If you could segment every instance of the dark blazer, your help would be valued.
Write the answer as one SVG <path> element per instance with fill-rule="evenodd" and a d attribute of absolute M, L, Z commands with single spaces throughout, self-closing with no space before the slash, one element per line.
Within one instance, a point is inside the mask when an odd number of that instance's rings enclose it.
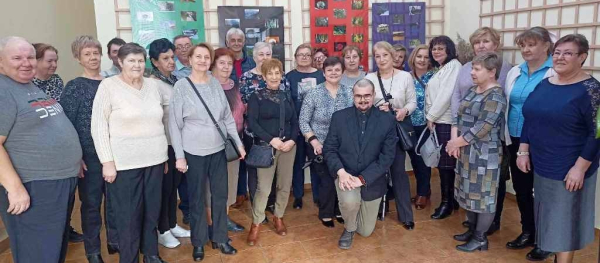
<path fill-rule="evenodd" d="M 371 201 L 383 196 L 387 190 L 387 180 L 386 173 L 394 161 L 398 139 L 396 131 L 396 122 L 393 116 L 374 107 L 372 108 L 365 132 L 365 137 L 361 147 L 359 147 L 359 137 L 360 129 L 357 118 L 356 107 L 352 107 L 337 111 L 333 114 L 328 134 L 324 144 L 323 152 L 325 160 L 333 177 L 337 178 L 337 171 L 343 168 L 349 173 L 354 176 L 362 175 L 367 184 L 361 188 L 362 200 Z"/>

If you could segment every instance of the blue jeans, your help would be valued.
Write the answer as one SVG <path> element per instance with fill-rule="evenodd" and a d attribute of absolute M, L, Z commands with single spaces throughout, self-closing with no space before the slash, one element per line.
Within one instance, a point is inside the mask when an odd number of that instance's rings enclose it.
<path fill-rule="evenodd" d="M 411 162 L 417 183 L 417 188 L 416 186 L 418 196 L 429 196 L 431 193 L 430 179 L 431 177 L 431 168 L 426 166 L 421 156 L 418 156 L 415 151 L 416 150 L 407 151 L 410 157 Z M 424 125 L 422 126 L 414 126 L 415 131 L 417 134 L 419 137 L 423 131 L 428 128 Z"/>
<path fill-rule="evenodd" d="M 293 169 L 293 173 L 292 184 L 293 194 L 295 199 L 301 199 L 304 195 L 304 183 L 305 179 L 303 167 L 306 161 L 306 154 L 307 146 L 303 136 L 301 135 L 296 138 L 296 154 Z M 315 173 L 311 172 L 311 184 L 313 196 L 313 201 L 315 202 L 319 200 L 319 193 L 318 188 L 320 184 L 320 177 Z"/>

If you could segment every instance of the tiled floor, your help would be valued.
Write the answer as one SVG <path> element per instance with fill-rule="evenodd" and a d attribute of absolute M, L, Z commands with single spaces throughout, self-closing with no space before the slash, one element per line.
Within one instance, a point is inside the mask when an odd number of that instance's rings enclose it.
<path fill-rule="evenodd" d="M 274 233 L 272 225 L 263 226 L 258 246 L 248 247 L 245 242 L 247 232 L 232 235 L 233 246 L 238 249 L 238 254 L 234 256 L 221 255 L 218 251 L 206 247 L 207 256 L 202 262 L 242 262 L 246 263 L 263 262 L 306 262 L 321 263 L 342 262 L 346 263 L 357 262 L 403 262 L 407 263 L 460 262 L 484 263 L 493 262 L 529 262 L 524 258 L 528 250 L 510 250 L 505 248 L 505 243 L 513 239 L 520 233 L 519 212 L 513 197 L 506 197 L 501 229 L 490 238 L 490 248 L 487 252 L 465 253 L 457 251 L 455 247 L 459 242 L 453 241 L 452 236 L 465 230 L 461 225 L 465 215 L 463 210 L 444 220 L 432 220 L 428 218 L 435 208 L 428 206 L 425 210 L 415 211 L 416 229 L 408 232 L 399 226 L 394 212 L 390 213 L 384 222 L 378 221 L 374 234 L 367 238 L 356 236 L 352 249 L 345 251 L 337 248 L 337 241 L 344 228 L 339 223 L 332 229 L 323 227 L 317 217 L 317 208 L 312 204 L 312 196 L 308 192 L 304 198 L 304 208 L 300 210 L 291 209 L 292 197 L 284 218 L 289 234 L 283 237 Z M 189 263 L 193 262 L 191 256 L 192 248 L 189 239 L 182 239 L 182 245 L 175 249 L 160 248 L 160 256 L 168 262 Z M 590 262 L 597 262 L 599 245 L 597 237 L 595 242 L 585 249 L 576 253 L 575 262 L 579 263 Z M 68 263 L 86 263 L 83 243 L 69 245 Z M 231 210 L 231 218 L 247 227 L 251 222 L 251 214 L 247 203 L 243 210 Z M 439 191 L 439 180 L 435 175 L 432 179 L 433 198 L 432 203 L 436 206 L 440 201 Z M 105 262 L 118 262 L 118 255 L 109 256 L 104 245 L 102 253 Z M 12 262 L 10 251 L 0 254 L 0 263 Z M 72 225 L 79 229 L 80 223 L 79 209 L 74 212 Z M 414 187 L 414 177 L 410 182 Z"/>

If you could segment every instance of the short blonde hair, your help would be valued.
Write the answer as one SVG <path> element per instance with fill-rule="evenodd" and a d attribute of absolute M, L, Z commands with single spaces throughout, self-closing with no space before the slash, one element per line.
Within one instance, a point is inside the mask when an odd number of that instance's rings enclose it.
<path fill-rule="evenodd" d="M 396 52 L 398 52 L 402 51 L 406 52 L 407 50 L 405 46 L 401 44 L 394 44 L 393 47 Z"/>
<path fill-rule="evenodd" d="M 261 66 L 260 71 L 263 76 L 263 78 L 267 75 L 269 71 L 276 69 L 278 69 L 282 75 L 283 76 L 284 75 L 283 71 L 283 67 L 281 62 L 277 59 L 268 59 L 264 61 Z"/>
<path fill-rule="evenodd" d="M 356 52 L 361 60 L 362 58 L 362 54 L 361 50 L 357 46 L 351 45 L 347 46 L 342 49 L 342 59 L 348 54 L 352 51 L 356 51 Z"/>
<path fill-rule="evenodd" d="M 75 38 L 76 39 L 72 42 L 71 47 L 72 54 L 75 59 L 79 59 L 80 54 L 83 49 L 86 48 L 97 48 L 99 51 L 100 55 L 102 55 L 102 46 L 100 42 L 91 36 L 87 35 L 83 35 Z"/>
<path fill-rule="evenodd" d="M 473 46 L 475 41 L 485 36 L 485 35 L 489 35 L 491 39 L 492 42 L 498 47 L 500 47 L 500 35 L 498 31 L 490 27 L 483 27 L 476 30 L 470 35 L 469 39 L 471 46 Z"/>
<path fill-rule="evenodd" d="M 395 55 L 396 51 L 392 45 L 389 42 L 385 41 L 379 41 L 373 45 L 373 55 L 375 49 L 382 49 L 390 53 L 391 56 Z"/>
<path fill-rule="evenodd" d="M 416 46 L 411 53 L 408 60 L 408 64 L 409 68 L 413 71 L 415 70 L 415 63 L 416 57 L 419 51 L 424 49 L 425 50 L 429 50 L 429 46 L 424 44 L 423 44 Z M 428 70 L 431 70 L 432 68 L 432 67 L 431 63 L 428 63 Z"/>
<path fill-rule="evenodd" d="M 208 50 L 210 55 L 210 63 L 211 65 L 214 59 L 214 50 L 211 44 L 204 42 L 194 45 L 188 52 L 188 58 L 192 56 L 194 52 L 197 48 L 204 48 Z"/>

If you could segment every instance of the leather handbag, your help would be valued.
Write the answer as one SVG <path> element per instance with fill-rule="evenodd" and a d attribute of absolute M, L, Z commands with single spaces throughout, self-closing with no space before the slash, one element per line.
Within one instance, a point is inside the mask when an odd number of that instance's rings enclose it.
<path fill-rule="evenodd" d="M 417 139 L 416 137 L 417 135 L 411 120 L 407 115 L 402 121 L 397 121 L 396 126 L 397 133 L 398 135 L 401 148 L 405 151 L 409 151 L 415 149 Z M 377 73 L 379 84 L 384 100 L 389 103 L 390 98 L 391 100 L 391 95 L 386 93 L 383 84 L 379 71 Z M 393 110 L 389 111 L 394 114 Z M 392 109 L 391 104 L 390 105 L 390 109 Z"/>
<path fill-rule="evenodd" d="M 418 156 L 421 156 L 426 166 L 431 167 L 436 167 L 438 166 L 441 154 L 442 145 L 440 145 L 438 141 L 436 132 L 435 130 L 431 131 L 429 135 L 425 141 L 421 144 L 423 138 L 425 133 L 429 132 L 429 129 L 425 129 L 421 134 L 418 140 L 417 144 L 418 146 L 415 151 Z"/>
<path fill-rule="evenodd" d="M 261 145 L 253 144 L 245 161 L 248 166 L 256 168 L 268 168 L 272 166 L 274 161 L 274 151 L 273 147 L 266 142 L 265 145 Z M 282 96 L 282 93 L 280 93 L 280 119 L 279 138 L 283 138 L 285 117 L 285 96 Z"/>
<path fill-rule="evenodd" d="M 215 119 L 196 87 L 189 77 L 186 78 L 190 84 L 203 105 L 208 113 L 215 126 L 225 143 L 225 152 L 227 161 L 230 162 L 240 159 L 241 155 L 233 139 L 229 134 L 226 138 L 218 123 Z"/>

